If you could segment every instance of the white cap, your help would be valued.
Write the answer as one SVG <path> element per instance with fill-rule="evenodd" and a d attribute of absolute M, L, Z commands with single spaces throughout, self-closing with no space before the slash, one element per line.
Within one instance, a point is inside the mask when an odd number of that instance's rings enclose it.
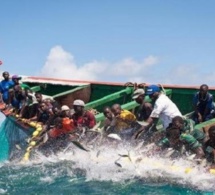
<path fill-rule="evenodd" d="M 85 104 L 84 101 L 83 101 L 79 99 L 77 101 L 76 99 L 73 103 L 73 106 L 83 106 L 84 108 Z"/>
<path fill-rule="evenodd" d="M 61 108 L 61 111 L 66 111 L 70 109 L 67 105 L 63 105 Z"/>
<path fill-rule="evenodd" d="M 144 95 L 145 94 L 145 90 L 140 88 L 138 89 L 136 89 L 133 94 L 132 99 L 136 99 L 137 98 L 141 95 Z"/>

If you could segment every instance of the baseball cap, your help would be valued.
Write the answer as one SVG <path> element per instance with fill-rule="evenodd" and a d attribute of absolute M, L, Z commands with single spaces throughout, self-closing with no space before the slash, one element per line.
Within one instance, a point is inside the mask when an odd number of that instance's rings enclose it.
<path fill-rule="evenodd" d="M 144 95 L 145 94 L 145 90 L 143 89 L 136 89 L 133 94 L 132 97 L 132 99 L 137 99 L 140 95 Z"/>
<path fill-rule="evenodd" d="M 160 92 L 160 90 L 159 86 L 155 85 L 152 85 L 148 86 L 148 87 L 146 91 L 146 95 L 150 95 L 155 93 L 156 92 Z"/>
<path fill-rule="evenodd" d="M 13 79 L 21 79 L 21 77 L 17 75 L 13 75 L 12 78 Z"/>
<path fill-rule="evenodd" d="M 70 109 L 67 105 L 63 105 L 61 108 L 61 111 L 66 111 Z"/>
<path fill-rule="evenodd" d="M 84 108 L 85 104 L 84 101 L 83 101 L 79 99 L 77 101 L 76 99 L 73 103 L 73 106 L 83 106 Z"/>

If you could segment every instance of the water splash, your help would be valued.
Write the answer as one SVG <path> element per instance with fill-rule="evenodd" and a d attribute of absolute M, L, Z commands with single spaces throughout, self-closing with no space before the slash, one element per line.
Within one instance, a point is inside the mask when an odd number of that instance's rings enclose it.
<path fill-rule="evenodd" d="M 153 184 L 157 186 L 162 185 L 171 184 L 183 187 L 188 187 L 194 189 L 210 191 L 215 190 L 215 185 L 214 183 L 215 175 L 207 173 L 203 167 L 197 166 L 192 162 L 188 160 L 180 159 L 174 161 L 156 156 L 148 156 L 148 148 L 135 150 L 130 145 L 119 145 L 114 147 L 109 145 L 92 148 L 87 152 L 80 149 L 73 145 L 65 151 L 48 157 L 46 157 L 39 152 L 35 153 L 36 159 L 23 164 L 11 163 L 8 162 L 1 166 L 1 174 L 8 175 L 7 185 L 0 185 L 0 187 L 3 191 L 12 188 L 12 182 L 18 186 L 27 183 L 31 186 L 48 184 L 46 185 L 52 185 L 57 182 L 60 182 L 64 178 L 68 182 L 67 185 L 75 185 L 75 183 L 96 181 L 103 182 L 126 183 L 126 185 L 135 181 Z M 21 193 L 23 189 L 19 189 Z"/>

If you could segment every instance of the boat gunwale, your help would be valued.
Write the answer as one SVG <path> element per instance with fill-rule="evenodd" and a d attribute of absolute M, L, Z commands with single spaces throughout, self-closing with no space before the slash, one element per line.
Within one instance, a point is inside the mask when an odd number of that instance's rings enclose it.
<path fill-rule="evenodd" d="M 68 82 L 68 84 L 73 83 L 93 84 L 106 85 L 123 86 L 125 86 L 126 83 L 118 82 L 110 82 L 96 81 L 78 80 L 62 79 L 58 78 L 44 77 L 40 77 L 28 76 L 30 77 L 25 77 L 23 81 L 24 83 L 27 82 L 33 83 L 33 82 L 37 83 L 37 81 L 43 80 L 49 82 L 51 81 L 62 82 L 62 85 L 66 85 Z M 165 88 L 171 88 L 178 89 L 176 88 L 183 89 L 199 89 L 200 87 L 200 85 L 187 85 L 165 84 L 157 83 L 159 85 L 160 85 Z M 146 87 L 152 84 L 156 84 L 156 83 L 144 83 Z M 215 86 L 211 86 L 213 87 L 209 87 L 209 90 L 215 90 Z M 43 82 L 38 82 L 41 83 L 45 83 Z M 50 83 L 51 84 L 55 84 L 55 83 Z M 57 84 L 59 84 L 60 83 L 56 83 L 57 86 Z M 29 78 L 29 82 L 28 80 Z"/>

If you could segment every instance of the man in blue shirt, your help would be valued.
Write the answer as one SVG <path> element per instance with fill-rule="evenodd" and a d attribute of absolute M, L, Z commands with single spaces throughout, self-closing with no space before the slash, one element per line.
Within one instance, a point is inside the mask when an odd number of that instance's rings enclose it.
<path fill-rule="evenodd" d="M 195 94 L 193 100 L 194 112 L 193 119 L 195 122 L 196 123 L 200 123 L 209 120 L 214 117 L 213 116 L 215 111 L 214 103 L 213 102 L 213 95 L 208 92 L 209 87 L 205 84 L 204 84 L 200 86 L 200 91 Z"/>
<path fill-rule="evenodd" d="M 2 99 L 4 103 L 8 104 L 9 102 L 9 88 L 13 87 L 14 86 L 14 82 L 13 81 L 9 79 L 9 73 L 5 71 L 2 75 L 4 79 L 0 82 L 0 91 L 2 95 Z"/>

